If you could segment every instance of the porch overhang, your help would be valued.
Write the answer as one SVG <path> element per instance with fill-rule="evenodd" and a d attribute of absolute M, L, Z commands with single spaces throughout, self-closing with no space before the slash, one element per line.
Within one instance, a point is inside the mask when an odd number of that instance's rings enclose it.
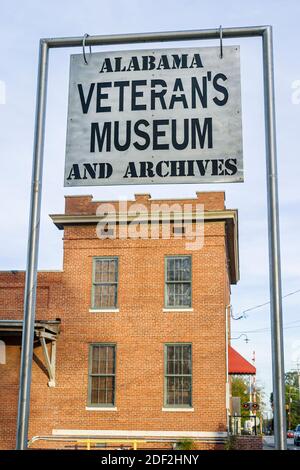
<path fill-rule="evenodd" d="M 256 368 L 240 354 L 233 348 L 229 345 L 228 352 L 228 371 L 230 375 L 256 375 Z"/>
<path fill-rule="evenodd" d="M 40 344 L 42 348 L 45 365 L 48 377 L 48 383 L 49 387 L 55 387 L 56 352 L 56 342 L 60 332 L 61 319 L 57 319 L 55 320 L 40 320 L 35 322 L 34 327 L 34 336 L 35 344 Z M 0 319 L 0 338 L 4 340 L 10 338 L 14 338 L 14 342 L 21 345 L 22 341 L 23 320 L 12 320 Z M 33 357 L 39 365 L 40 360 L 37 359 L 34 353 Z M 50 352 L 48 348 L 48 343 L 50 343 Z"/>

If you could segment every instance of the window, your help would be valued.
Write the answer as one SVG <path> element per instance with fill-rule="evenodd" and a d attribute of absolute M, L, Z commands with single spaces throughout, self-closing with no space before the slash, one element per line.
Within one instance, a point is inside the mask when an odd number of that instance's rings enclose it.
<path fill-rule="evenodd" d="M 176 407 L 192 407 L 192 357 L 191 350 L 192 352 L 191 344 L 169 344 L 165 346 L 165 406 Z"/>
<path fill-rule="evenodd" d="M 94 258 L 93 263 L 93 277 L 92 300 L 92 308 L 97 309 L 116 308 L 117 306 L 118 273 L 118 258 L 106 258 Z"/>
<path fill-rule="evenodd" d="M 103 344 L 90 344 L 89 367 L 89 386 L 88 401 L 90 406 L 114 406 L 115 400 L 115 345 Z"/>
<path fill-rule="evenodd" d="M 191 256 L 171 256 L 166 258 L 165 273 L 165 307 L 191 307 Z"/>

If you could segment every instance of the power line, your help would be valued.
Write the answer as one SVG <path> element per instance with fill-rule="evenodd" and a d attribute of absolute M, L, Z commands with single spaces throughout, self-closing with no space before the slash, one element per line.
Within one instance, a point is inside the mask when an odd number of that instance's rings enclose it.
<path fill-rule="evenodd" d="M 262 328 L 253 330 L 245 330 L 237 332 L 234 333 L 236 334 L 241 334 L 252 333 L 256 333 L 270 331 L 270 327 L 266 327 Z M 300 323 L 300 320 L 295 320 L 297 321 L 290 322 L 285 324 L 285 326 L 283 326 L 283 329 L 286 329 L 299 328 L 300 326 L 296 324 L 298 323 Z M 294 327 L 295 324 L 297 325 L 295 326 Z M 292 325 L 294 326 L 290 326 L 291 325 Z"/>
<path fill-rule="evenodd" d="M 248 316 L 244 314 L 246 313 L 253 310 L 257 309 L 270 304 L 270 300 L 266 302 L 262 303 L 244 310 L 240 313 L 238 317 L 233 317 L 233 315 L 231 315 L 231 318 L 234 320 L 239 320 Z M 300 292 L 300 289 L 297 290 L 292 292 L 291 292 L 281 297 L 284 298 L 285 298 Z"/>

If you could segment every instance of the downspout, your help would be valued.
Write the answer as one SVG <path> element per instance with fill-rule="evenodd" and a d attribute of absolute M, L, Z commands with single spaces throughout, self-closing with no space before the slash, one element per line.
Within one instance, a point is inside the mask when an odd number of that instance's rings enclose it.
<path fill-rule="evenodd" d="M 229 399 L 230 399 L 229 378 L 229 327 L 228 316 L 228 312 L 230 312 L 231 306 L 232 305 L 227 305 L 225 308 L 225 343 L 226 365 L 226 419 L 227 433 L 229 434 L 230 425 L 229 427 L 230 406 Z"/>

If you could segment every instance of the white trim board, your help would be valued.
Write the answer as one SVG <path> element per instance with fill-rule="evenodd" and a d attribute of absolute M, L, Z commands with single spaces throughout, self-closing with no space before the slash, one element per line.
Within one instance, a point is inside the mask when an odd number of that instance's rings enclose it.
<path fill-rule="evenodd" d="M 77 436 L 75 437 L 84 436 L 114 438 L 120 437 L 127 438 L 136 438 L 140 437 L 147 438 L 155 437 L 160 438 L 221 438 L 228 436 L 226 432 L 214 432 L 192 431 L 167 431 L 129 430 L 96 430 L 92 429 L 88 430 L 84 429 L 52 429 L 52 435 L 57 436 Z"/>

